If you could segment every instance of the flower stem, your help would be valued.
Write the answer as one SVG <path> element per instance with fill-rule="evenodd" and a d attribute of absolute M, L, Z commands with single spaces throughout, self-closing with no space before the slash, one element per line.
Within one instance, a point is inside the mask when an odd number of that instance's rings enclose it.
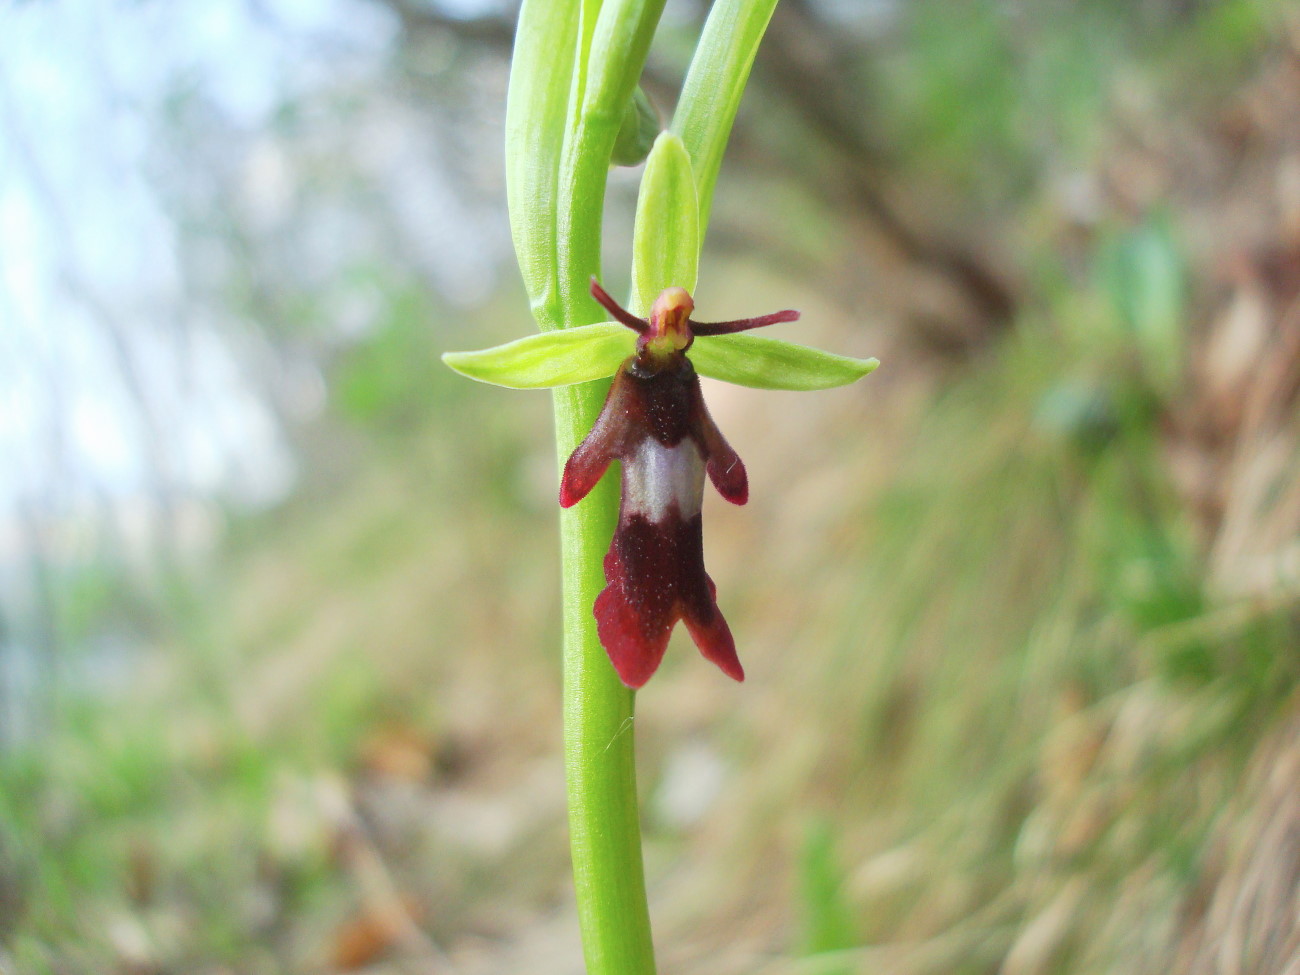
<path fill-rule="evenodd" d="M 574 881 L 587 970 L 590 975 L 653 975 L 655 967 L 642 863 L 635 772 L 633 715 L 634 695 L 618 679 L 598 638 L 591 605 L 605 583 L 602 562 L 618 512 L 618 481 L 607 476 L 582 503 L 562 512 L 561 529 L 564 623 L 564 745 Z M 604 399 L 602 383 L 555 389 L 558 452 L 562 462 L 592 427 Z"/>
<path fill-rule="evenodd" d="M 654 975 L 655 965 L 642 861 L 634 756 L 633 693 L 619 681 L 599 641 L 592 606 L 604 584 L 603 561 L 618 516 L 617 480 L 608 474 L 583 502 L 561 513 L 564 646 L 564 745 L 574 883 L 588 975 Z M 606 0 L 592 25 L 587 19 L 579 27 L 579 49 L 557 184 L 556 238 L 558 292 L 564 327 L 588 324 L 604 317 L 588 292 L 589 278 L 600 273 L 600 241 L 607 170 L 623 112 L 635 89 L 664 0 Z M 593 426 L 610 385 L 604 381 L 554 390 L 557 448 L 560 467 Z M 584 4 L 583 18 L 589 18 L 596 4 Z"/>

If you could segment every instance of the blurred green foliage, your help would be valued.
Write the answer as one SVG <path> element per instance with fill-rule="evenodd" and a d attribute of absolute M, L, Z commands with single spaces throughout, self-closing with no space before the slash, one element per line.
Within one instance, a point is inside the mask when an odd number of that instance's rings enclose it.
<path fill-rule="evenodd" d="M 1188 271 L 1167 212 L 1159 213 L 1135 227 L 1114 231 L 1101 240 L 1096 258 L 1101 287 L 1108 296 L 1120 323 L 1129 331 L 1139 354 L 1142 368 L 1153 386 L 1164 396 L 1173 395 L 1179 387 L 1188 354 L 1186 345 L 1187 323 Z"/>
<path fill-rule="evenodd" d="M 439 367 L 431 351 L 429 339 L 431 323 L 438 320 L 428 292 L 416 282 L 383 286 L 376 283 L 372 286 L 382 295 L 383 312 L 377 319 L 370 334 L 345 352 L 332 377 L 331 388 L 339 410 L 344 416 L 380 430 L 402 429 L 408 423 L 426 413 L 436 393 Z"/>
<path fill-rule="evenodd" d="M 801 890 L 804 932 L 804 948 L 810 955 L 850 948 L 857 943 L 850 907 L 843 890 L 844 882 L 843 871 L 835 847 L 833 825 L 825 820 L 817 820 L 807 827 L 801 853 Z"/>

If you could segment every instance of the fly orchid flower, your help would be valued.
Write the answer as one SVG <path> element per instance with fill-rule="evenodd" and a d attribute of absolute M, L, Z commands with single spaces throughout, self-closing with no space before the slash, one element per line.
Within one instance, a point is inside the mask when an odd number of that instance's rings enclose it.
<path fill-rule="evenodd" d="M 718 429 L 704 403 L 697 374 L 686 354 L 696 335 L 724 335 L 799 318 L 799 312 L 788 310 L 757 318 L 717 323 L 698 323 L 690 318 L 695 302 L 681 286 L 664 290 L 653 303 L 647 320 L 626 311 L 592 279 L 592 294 L 618 322 L 637 332 L 636 352 L 619 367 L 596 425 L 565 463 L 558 503 L 567 508 L 584 498 L 616 458 L 622 465 L 622 493 L 617 528 L 604 564 L 607 586 L 596 599 L 594 609 L 600 639 L 623 683 L 639 689 L 658 668 L 676 621 L 683 620 L 702 654 L 738 682 L 745 677 L 730 630 L 716 602 L 716 588 L 704 569 L 701 511 L 706 474 L 723 498 L 738 505 L 747 502 L 748 486 L 744 465 Z"/>
<path fill-rule="evenodd" d="M 874 370 L 878 361 L 841 356 L 774 339 L 736 334 L 766 325 L 797 320 L 798 312 L 787 310 L 755 318 L 713 323 L 693 321 L 693 297 L 682 287 L 668 287 L 653 301 L 648 318 L 640 318 L 618 304 L 593 278 L 590 291 L 615 321 L 540 333 L 480 352 L 444 354 L 444 362 L 462 374 L 481 381 L 518 388 L 557 386 L 615 376 L 594 427 L 568 459 L 561 480 L 559 502 L 566 509 L 584 499 L 615 459 L 622 463 L 622 491 L 618 523 L 604 563 L 606 585 L 593 604 L 599 637 L 624 685 L 639 689 L 658 668 L 674 625 L 683 620 L 702 654 L 736 681 L 744 677 L 730 629 L 717 605 L 714 585 L 703 564 L 701 509 L 706 476 L 725 499 L 738 505 L 747 502 L 748 486 L 744 465 L 710 417 L 701 393 L 698 374 L 760 388 L 809 390 L 844 385 Z"/>
<path fill-rule="evenodd" d="M 743 505 L 749 492 L 743 464 L 714 424 L 704 404 L 696 374 L 756 388 L 794 390 L 825 389 L 854 382 L 875 369 L 878 360 L 847 357 L 767 337 L 737 333 L 799 318 L 793 310 L 731 322 L 701 323 L 691 319 L 704 211 L 690 157 L 681 138 L 671 132 L 660 132 L 647 158 L 638 199 L 633 246 L 632 285 L 634 307 L 649 310 L 643 319 L 618 304 L 592 278 L 591 293 L 615 320 L 586 325 L 588 309 L 567 308 L 563 328 L 554 313 L 557 280 L 545 249 L 533 251 L 534 259 L 521 264 L 542 323 L 547 330 L 488 350 L 443 354 L 443 362 L 471 379 L 516 388 L 557 387 L 615 377 L 592 429 L 568 458 L 561 481 L 560 504 L 567 509 L 585 498 L 616 458 L 622 465 L 622 494 L 617 528 L 604 562 L 606 586 L 593 600 L 598 636 L 623 684 L 640 688 L 657 669 L 676 621 L 683 620 L 703 654 L 736 680 L 744 679 L 732 635 L 717 605 L 714 585 L 704 570 L 700 513 L 706 476 L 726 500 Z"/>

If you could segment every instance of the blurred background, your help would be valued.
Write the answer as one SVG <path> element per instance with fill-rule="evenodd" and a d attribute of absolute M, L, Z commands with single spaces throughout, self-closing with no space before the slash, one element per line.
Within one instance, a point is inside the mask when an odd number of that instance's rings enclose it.
<path fill-rule="evenodd" d="M 858 386 L 808 395 L 709 385 L 710 408 L 751 469 L 748 508 L 707 500 L 706 556 L 750 677 L 735 686 L 702 661 L 683 633 L 637 704 L 647 869 L 662 971 L 680 973 L 1280 973 L 1300 964 L 1300 13 L 1271 0 L 782 0 L 760 53 L 725 161 L 696 299 L 707 320 L 802 308 L 782 335 L 884 363 Z M 0 969 L 7 973 L 579 973 L 582 969 L 568 870 L 560 744 L 555 474 L 548 396 L 469 384 L 439 366 L 440 351 L 482 347 L 531 329 L 503 212 L 502 121 L 514 8 L 507 0 L 29 0 L 0 7 Z M 670 0 L 643 84 L 668 116 L 707 4 Z M 625 293 L 637 170 L 611 178 L 605 283 Z"/>

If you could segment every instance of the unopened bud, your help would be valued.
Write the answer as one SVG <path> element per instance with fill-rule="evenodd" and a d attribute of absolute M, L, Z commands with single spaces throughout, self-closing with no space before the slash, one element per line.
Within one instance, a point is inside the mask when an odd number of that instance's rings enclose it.
<path fill-rule="evenodd" d="M 627 105 L 611 156 L 611 164 L 621 166 L 637 166 L 646 159 L 662 126 L 658 112 L 642 88 L 638 86 Z"/>

